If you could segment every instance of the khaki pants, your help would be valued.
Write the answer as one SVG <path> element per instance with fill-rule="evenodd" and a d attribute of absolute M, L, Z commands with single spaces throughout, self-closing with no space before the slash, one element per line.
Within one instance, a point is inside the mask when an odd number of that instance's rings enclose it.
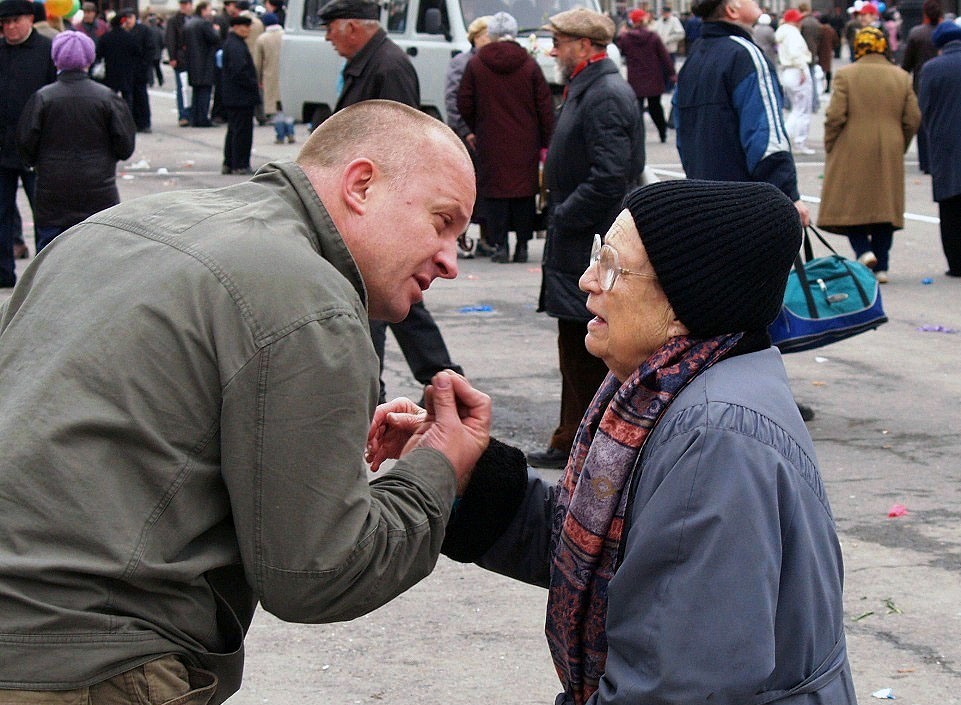
<path fill-rule="evenodd" d="M 177 656 L 168 655 L 134 668 L 95 685 L 67 691 L 42 691 L 0 690 L 0 705 L 206 705 L 211 699 L 217 687 L 217 678 L 211 672 L 186 666 Z"/>

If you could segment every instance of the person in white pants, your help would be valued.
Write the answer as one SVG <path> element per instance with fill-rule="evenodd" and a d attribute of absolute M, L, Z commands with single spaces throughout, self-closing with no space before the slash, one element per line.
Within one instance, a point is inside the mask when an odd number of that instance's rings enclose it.
<path fill-rule="evenodd" d="M 812 98 L 812 82 L 808 66 L 811 60 L 811 54 L 799 30 L 802 15 L 797 9 L 786 10 L 775 34 L 778 52 L 778 61 L 781 67 L 781 83 L 791 105 L 790 114 L 784 122 L 795 153 L 808 155 L 816 153 L 807 144 L 811 116 Z"/>

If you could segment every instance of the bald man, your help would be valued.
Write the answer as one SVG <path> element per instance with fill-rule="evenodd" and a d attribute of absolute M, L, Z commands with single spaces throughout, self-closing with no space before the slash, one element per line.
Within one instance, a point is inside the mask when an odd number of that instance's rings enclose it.
<path fill-rule="evenodd" d="M 327 622 L 351 619 L 378 608 L 428 574 L 436 561 L 453 502 L 487 444 L 491 402 L 456 375 L 442 371 L 434 379 L 432 396 L 437 423 L 389 473 L 368 484 L 363 454 L 378 391 L 378 361 L 368 333 L 368 317 L 401 321 L 434 279 L 457 276 L 456 240 L 469 220 L 475 193 L 472 163 L 461 141 L 442 123 L 397 102 L 371 101 L 341 111 L 313 132 L 295 163 L 270 163 L 248 182 L 220 189 L 159 194 L 134 200 L 92 217 L 58 237 L 19 284 L 0 316 L 0 599 L 5 658 L 0 659 L 0 702 L 41 702 L 44 690 L 75 691 L 93 705 L 149 702 L 221 703 L 240 686 L 243 638 L 257 602 L 284 621 Z"/>

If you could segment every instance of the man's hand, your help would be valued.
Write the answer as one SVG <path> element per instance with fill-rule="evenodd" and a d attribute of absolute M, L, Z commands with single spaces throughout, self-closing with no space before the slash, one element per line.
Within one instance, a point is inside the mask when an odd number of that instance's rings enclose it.
<path fill-rule="evenodd" d="M 475 464 L 488 445 L 491 417 L 491 398 L 472 387 L 465 377 L 448 370 L 437 373 L 425 391 L 426 409 L 422 409 L 408 400 L 399 399 L 377 408 L 368 437 L 367 458 L 373 469 L 379 468 L 383 460 L 392 457 L 402 457 L 415 448 L 433 448 L 444 454 L 452 464 L 457 478 L 457 495 L 463 495 Z"/>
<path fill-rule="evenodd" d="M 801 200 L 797 200 L 794 204 L 799 214 L 801 221 L 803 227 L 807 227 L 810 223 L 810 215 L 809 211 L 807 207 Z"/>

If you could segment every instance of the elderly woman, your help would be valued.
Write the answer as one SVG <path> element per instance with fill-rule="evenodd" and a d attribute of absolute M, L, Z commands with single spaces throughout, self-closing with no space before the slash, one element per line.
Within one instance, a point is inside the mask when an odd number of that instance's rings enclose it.
<path fill-rule="evenodd" d="M 445 554 L 549 589 L 546 630 L 551 653 L 565 692 L 556 703 L 603 705 L 773 703 L 845 705 L 856 702 L 843 634 L 841 553 L 811 439 L 795 406 L 779 352 L 771 346 L 765 329 L 779 310 L 789 269 L 799 247 L 801 226 L 796 208 L 779 190 L 765 183 L 669 181 L 634 190 L 604 240 L 597 236 L 592 262 L 580 280 L 595 318 L 590 322 L 585 345 L 611 369 L 582 421 L 563 479 L 553 488 L 528 471 L 522 453 L 492 440 L 450 522 L 444 545 Z M 370 455 L 376 465 L 431 419 L 407 401 L 378 408 L 371 434 Z"/>
<path fill-rule="evenodd" d="M 834 91 L 826 113 L 824 131 L 826 165 L 817 224 L 823 229 L 848 236 L 856 257 L 865 265 L 875 270 L 878 282 L 888 282 L 889 255 L 894 231 L 904 227 L 904 154 L 918 129 L 921 118 L 910 76 L 886 58 L 887 43 L 881 30 L 870 26 L 857 31 L 854 46 L 855 63 L 840 69 L 834 79 Z"/>

